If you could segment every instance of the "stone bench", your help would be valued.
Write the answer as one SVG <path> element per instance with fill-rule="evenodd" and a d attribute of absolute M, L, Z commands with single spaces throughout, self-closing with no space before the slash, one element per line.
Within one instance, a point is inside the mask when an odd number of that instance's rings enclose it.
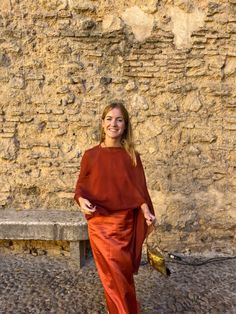
<path fill-rule="evenodd" d="M 78 211 L 59 211 L 31 210 L 16 211 L 10 210 L 2 210 L 0 213 L 0 240 L 64 240 L 70 242 L 70 257 L 76 262 L 79 267 L 81 267 L 85 264 L 86 244 L 88 241 L 88 234 L 87 223 L 82 213 Z"/>

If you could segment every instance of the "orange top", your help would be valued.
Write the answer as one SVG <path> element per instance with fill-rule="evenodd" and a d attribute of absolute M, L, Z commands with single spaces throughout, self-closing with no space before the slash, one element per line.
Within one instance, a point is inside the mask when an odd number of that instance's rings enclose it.
<path fill-rule="evenodd" d="M 97 216 L 108 215 L 114 214 L 118 211 L 123 211 L 136 209 L 134 213 L 132 246 L 133 262 L 133 273 L 137 272 L 140 264 L 143 242 L 147 234 L 148 228 L 143 214 L 140 207 L 143 203 L 147 203 L 152 214 L 154 214 L 153 206 L 147 189 L 145 176 L 141 160 L 139 154 L 137 154 L 137 166 L 134 166 L 130 157 L 124 148 L 110 147 L 110 148 L 97 145 L 84 153 L 81 163 L 80 175 L 77 182 L 74 199 L 79 203 L 77 198 L 82 197 L 88 199 L 92 204 L 96 206 L 96 211 L 90 215 L 85 215 L 87 219 L 91 222 L 93 217 Z"/>
<path fill-rule="evenodd" d="M 134 166 L 130 157 L 123 147 L 102 147 L 98 145 L 85 152 L 82 158 L 79 179 L 78 179 L 75 191 L 75 199 L 78 203 L 78 198 L 81 197 L 88 199 L 92 204 L 96 206 L 96 211 L 101 214 L 106 215 L 110 213 L 108 212 L 119 210 L 132 209 L 140 207 L 143 203 L 147 203 L 151 212 L 153 213 L 153 206 L 147 189 L 145 176 L 141 160 L 139 154 L 137 154 L 137 166 Z M 91 215 L 86 215 L 87 220 L 95 214 Z"/>

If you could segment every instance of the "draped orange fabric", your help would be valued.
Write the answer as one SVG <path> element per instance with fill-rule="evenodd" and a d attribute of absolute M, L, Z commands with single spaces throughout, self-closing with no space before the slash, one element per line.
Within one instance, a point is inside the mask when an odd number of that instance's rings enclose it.
<path fill-rule="evenodd" d="M 147 189 L 145 176 L 140 157 L 137 153 L 137 166 L 134 166 L 130 157 L 127 153 L 124 148 L 112 147 L 102 147 L 98 145 L 86 151 L 82 158 L 80 172 L 75 191 L 75 199 L 78 203 L 79 196 L 88 199 L 92 204 L 96 206 L 96 212 L 91 215 L 87 215 L 89 235 L 94 258 L 99 275 L 104 288 L 107 306 L 108 310 L 110 314 L 134 314 L 138 313 L 133 274 L 138 271 L 141 258 L 142 246 L 144 240 L 147 232 L 147 226 L 142 212 L 140 207 L 143 203 L 147 203 L 151 212 L 154 214 L 152 203 Z"/>

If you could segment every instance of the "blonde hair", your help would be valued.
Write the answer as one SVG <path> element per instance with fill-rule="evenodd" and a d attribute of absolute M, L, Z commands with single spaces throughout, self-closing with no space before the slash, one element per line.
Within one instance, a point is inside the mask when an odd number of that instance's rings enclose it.
<path fill-rule="evenodd" d="M 102 114 L 102 120 L 104 120 L 109 111 L 110 111 L 115 108 L 121 109 L 120 110 L 123 116 L 125 123 L 125 129 L 121 139 L 121 144 L 127 152 L 131 158 L 134 166 L 138 165 L 137 164 L 136 153 L 133 141 L 133 135 L 132 128 L 129 116 L 129 114 L 123 103 L 116 101 L 115 101 L 105 107 Z M 104 142 L 105 138 L 105 133 L 103 128 L 101 124 L 100 135 L 100 143 Z"/>

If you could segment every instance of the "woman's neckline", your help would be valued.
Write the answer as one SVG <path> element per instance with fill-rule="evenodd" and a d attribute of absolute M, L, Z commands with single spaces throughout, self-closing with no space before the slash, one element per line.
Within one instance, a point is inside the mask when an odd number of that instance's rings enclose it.
<path fill-rule="evenodd" d="M 104 143 L 100 143 L 99 146 L 100 148 L 105 149 L 123 149 L 123 147 L 121 146 L 105 146 L 105 144 Z"/>

